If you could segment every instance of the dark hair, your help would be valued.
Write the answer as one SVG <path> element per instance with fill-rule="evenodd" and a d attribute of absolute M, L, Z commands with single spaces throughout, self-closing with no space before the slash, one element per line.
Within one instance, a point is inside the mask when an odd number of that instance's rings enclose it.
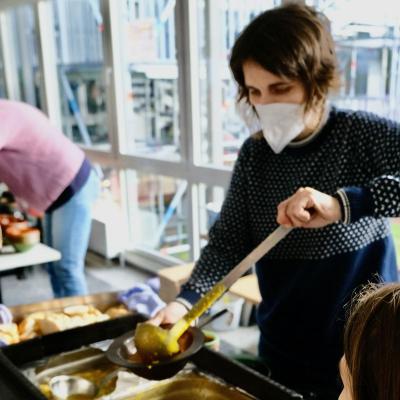
<path fill-rule="evenodd" d="M 306 109 L 325 99 L 330 88 L 337 88 L 339 80 L 334 44 L 332 37 L 329 31 L 327 19 L 310 7 L 296 4 L 288 4 L 264 12 L 252 21 L 242 32 L 237 39 L 231 52 L 230 65 L 233 75 L 239 86 L 239 98 L 248 98 L 248 92 L 245 87 L 244 76 L 242 68 L 244 62 L 251 60 L 256 62 L 273 74 L 290 79 L 300 81 L 304 88 L 306 96 Z"/>
<path fill-rule="evenodd" d="M 394 400 L 400 399 L 400 283 L 391 284 L 369 284 L 353 301 L 351 307 L 351 313 L 346 325 L 344 340 L 344 349 L 345 357 L 351 377 L 351 384 L 352 396 L 354 400 Z"/>

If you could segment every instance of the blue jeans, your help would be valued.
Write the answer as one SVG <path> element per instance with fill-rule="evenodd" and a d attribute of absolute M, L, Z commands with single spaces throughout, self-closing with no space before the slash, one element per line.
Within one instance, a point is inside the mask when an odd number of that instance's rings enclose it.
<path fill-rule="evenodd" d="M 52 212 L 46 214 L 44 229 L 45 243 L 61 252 L 61 260 L 48 264 L 48 271 L 50 278 L 53 291 L 55 297 L 62 297 L 87 294 L 87 287 L 84 272 L 85 260 L 91 229 L 92 207 L 99 194 L 100 188 L 99 178 L 94 170 L 92 170 L 84 186 L 66 203 Z"/>

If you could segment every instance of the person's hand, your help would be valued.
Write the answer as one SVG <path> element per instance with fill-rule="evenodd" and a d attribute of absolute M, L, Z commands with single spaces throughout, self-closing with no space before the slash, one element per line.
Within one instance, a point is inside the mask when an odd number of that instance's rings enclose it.
<path fill-rule="evenodd" d="M 336 198 L 308 187 L 298 189 L 293 195 L 279 204 L 278 207 L 277 222 L 281 225 L 288 227 L 320 228 L 340 220 L 341 216 L 341 211 L 339 202 Z"/>
<path fill-rule="evenodd" d="M 147 321 L 147 322 L 157 326 L 163 324 L 173 324 L 176 322 L 187 313 L 187 310 L 181 303 L 173 301 L 171 302 L 165 307 L 158 312 L 154 317 Z"/>
<path fill-rule="evenodd" d="M 31 207 L 29 207 L 26 211 L 27 214 L 33 217 L 40 218 L 44 217 L 44 212 L 39 211 Z"/>

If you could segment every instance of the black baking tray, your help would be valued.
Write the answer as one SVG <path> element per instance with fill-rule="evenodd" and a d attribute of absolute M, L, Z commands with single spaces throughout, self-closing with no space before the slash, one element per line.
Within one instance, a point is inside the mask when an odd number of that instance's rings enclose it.
<path fill-rule="evenodd" d="M 3 348 L 0 352 L 0 400 L 46 400 L 43 395 L 23 374 L 19 369 L 22 365 L 64 352 L 78 349 L 83 346 L 103 340 L 114 338 L 134 328 L 138 322 L 142 322 L 145 318 L 139 314 L 136 314 L 48 335 Z M 267 377 L 242 364 L 227 357 L 222 354 L 203 347 L 191 360 L 200 370 L 220 378 L 229 384 L 239 387 L 257 399 L 264 400 L 285 400 L 304 399 L 300 395 Z"/>

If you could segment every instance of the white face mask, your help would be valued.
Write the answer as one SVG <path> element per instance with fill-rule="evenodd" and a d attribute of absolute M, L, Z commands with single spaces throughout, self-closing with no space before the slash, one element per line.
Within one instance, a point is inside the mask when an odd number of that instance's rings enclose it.
<path fill-rule="evenodd" d="M 261 124 L 264 138 L 275 153 L 279 153 L 294 139 L 305 129 L 304 116 L 304 106 L 301 104 L 277 103 L 269 104 L 255 105 L 259 120 Z"/>

